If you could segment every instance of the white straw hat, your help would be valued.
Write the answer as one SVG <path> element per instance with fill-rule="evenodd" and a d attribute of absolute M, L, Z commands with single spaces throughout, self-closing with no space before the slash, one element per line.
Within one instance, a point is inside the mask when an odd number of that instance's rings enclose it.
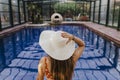
<path fill-rule="evenodd" d="M 44 31 L 40 34 L 39 43 L 41 47 L 48 55 L 57 60 L 66 60 L 72 56 L 75 50 L 75 43 L 72 39 L 67 45 L 66 43 L 68 40 L 68 38 L 63 38 L 61 35 L 62 31 L 55 31 L 57 32 L 49 30 L 46 30 Z"/>

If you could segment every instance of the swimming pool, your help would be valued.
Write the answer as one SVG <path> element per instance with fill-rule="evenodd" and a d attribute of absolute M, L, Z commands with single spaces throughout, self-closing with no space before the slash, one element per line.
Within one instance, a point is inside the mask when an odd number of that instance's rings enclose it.
<path fill-rule="evenodd" d="M 34 80 L 37 73 L 37 65 L 40 58 L 45 55 L 44 51 L 42 50 L 38 44 L 39 37 L 40 33 L 44 30 L 53 30 L 57 31 L 58 30 L 62 30 L 70 33 L 75 35 L 79 37 L 83 40 L 85 41 L 86 47 L 82 56 L 78 62 L 75 69 L 75 74 L 73 79 L 76 80 L 80 80 L 78 79 L 82 78 L 82 80 L 106 80 L 112 79 L 113 80 L 118 80 L 120 79 L 118 69 L 120 72 L 120 48 L 115 45 L 111 42 L 107 40 L 104 39 L 98 35 L 91 31 L 85 27 L 80 25 L 60 25 L 56 26 L 50 26 L 44 27 L 46 26 L 38 27 L 33 27 L 25 28 L 17 32 L 11 34 L 5 37 L 0 39 L 0 72 L 1 70 L 0 78 L 4 80 Z M 102 76 L 97 76 L 97 75 L 101 75 Z M 114 74 L 112 73 L 113 71 L 114 73 Z M 91 75 L 91 79 L 90 77 Z"/>

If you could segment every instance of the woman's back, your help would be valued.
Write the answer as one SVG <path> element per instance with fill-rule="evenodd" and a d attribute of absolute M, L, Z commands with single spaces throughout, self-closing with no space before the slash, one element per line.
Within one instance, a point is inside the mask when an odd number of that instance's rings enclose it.
<path fill-rule="evenodd" d="M 74 62 L 72 58 L 72 57 L 67 60 L 61 61 L 53 59 L 50 57 L 43 57 L 42 60 L 43 61 L 39 63 L 43 64 L 41 66 L 45 75 L 45 76 L 47 79 L 48 80 L 71 80 L 74 69 Z"/>

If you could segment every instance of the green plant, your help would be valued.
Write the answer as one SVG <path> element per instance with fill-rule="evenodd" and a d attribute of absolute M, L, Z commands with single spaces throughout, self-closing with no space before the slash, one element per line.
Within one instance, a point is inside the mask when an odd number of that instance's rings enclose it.
<path fill-rule="evenodd" d="M 75 12 L 76 8 L 76 3 L 56 3 L 54 6 L 54 8 L 55 12 L 62 13 L 60 14 L 65 14 L 66 12 L 66 11 L 70 10 L 72 12 Z M 71 13 L 73 14 L 75 13 Z M 77 11 L 78 11 L 78 10 L 77 9 Z"/>
<path fill-rule="evenodd" d="M 69 9 L 70 11 L 73 15 L 77 15 L 76 14 L 78 15 L 79 13 L 83 13 L 83 10 L 84 9 L 84 13 L 85 11 L 87 14 L 89 7 L 88 5 L 84 6 L 86 8 L 84 8 L 83 9 L 83 5 L 82 3 L 77 4 L 79 3 L 73 2 L 68 3 L 70 2 L 66 3 L 68 2 L 64 3 L 56 3 L 54 6 L 55 13 L 56 12 L 63 14 L 61 15 L 65 14 Z"/>
<path fill-rule="evenodd" d="M 29 3 L 28 5 L 28 9 L 30 13 L 29 12 L 30 17 L 30 21 L 32 21 L 32 23 L 42 23 L 43 21 L 41 14 L 41 7 L 36 3 Z"/>

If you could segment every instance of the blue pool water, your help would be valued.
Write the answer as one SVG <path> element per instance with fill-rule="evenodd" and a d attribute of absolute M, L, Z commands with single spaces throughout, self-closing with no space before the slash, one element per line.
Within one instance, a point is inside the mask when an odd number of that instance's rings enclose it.
<path fill-rule="evenodd" d="M 35 80 L 37 73 L 37 67 L 39 60 L 42 56 L 46 55 L 44 51 L 41 49 L 38 43 L 40 33 L 44 30 L 53 30 L 57 31 L 58 30 L 62 30 L 71 33 L 85 41 L 86 46 L 84 51 L 81 57 L 78 61 L 75 68 L 74 73 L 73 80 L 116 80 L 120 80 L 120 55 L 120 48 L 115 45 L 111 42 L 107 40 L 104 39 L 88 29 L 83 26 L 67 25 L 58 25 L 60 26 L 48 27 L 43 27 L 45 26 L 38 28 L 39 27 L 30 28 L 26 28 L 19 31 L 15 33 L 10 34 L 10 35 L 0 39 L 0 72 L 0 80 Z"/>

